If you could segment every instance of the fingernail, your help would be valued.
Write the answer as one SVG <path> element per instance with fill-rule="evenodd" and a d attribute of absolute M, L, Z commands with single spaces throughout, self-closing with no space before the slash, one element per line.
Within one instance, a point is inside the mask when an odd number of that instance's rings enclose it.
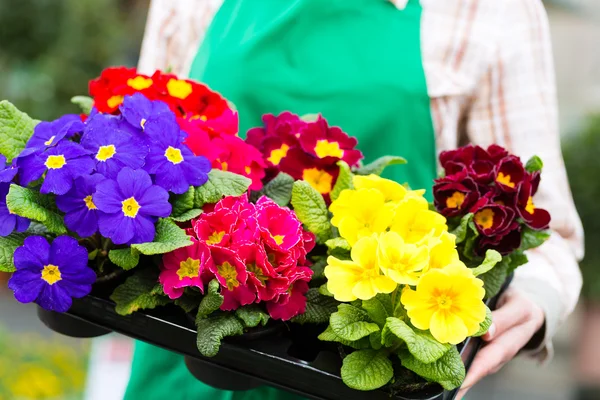
<path fill-rule="evenodd" d="M 485 336 L 487 340 L 489 340 L 493 338 L 496 332 L 496 325 L 493 323 L 492 323 L 489 328 L 488 331 Z"/>

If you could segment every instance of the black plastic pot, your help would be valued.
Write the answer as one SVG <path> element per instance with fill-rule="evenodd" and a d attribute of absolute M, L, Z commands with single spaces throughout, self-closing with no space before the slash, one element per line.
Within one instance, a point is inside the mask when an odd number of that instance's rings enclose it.
<path fill-rule="evenodd" d="M 92 338 L 102 336 L 112 332 L 111 330 L 106 328 L 66 314 L 46 310 L 38 306 L 37 311 L 38 318 L 50 329 L 65 336 L 81 338 Z"/>

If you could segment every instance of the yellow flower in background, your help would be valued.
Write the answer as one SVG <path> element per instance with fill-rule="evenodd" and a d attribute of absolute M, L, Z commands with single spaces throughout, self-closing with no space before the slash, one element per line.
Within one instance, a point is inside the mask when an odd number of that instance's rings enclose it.
<path fill-rule="evenodd" d="M 359 189 L 361 190 L 343 191 L 339 198 L 331 204 L 330 210 L 333 214 L 332 225 L 338 227 L 341 236 L 353 245 L 361 238 L 370 236 L 374 233 L 381 233 L 387 230 L 394 215 L 393 206 L 389 204 L 385 204 L 385 197 L 381 192 L 375 189 Z"/>
<path fill-rule="evenodd" d="M 386 202 L 392 201 L 396 202 L 402 200 L 407 195 L 408 191 L 405 187 L 392 180 L 385 179 L 373 174 L 366 176 L 354 175 L 353 182 L 354 188 L 358 190 L 363 189 L 377 189 L 383 194 Z"/>
<path fill-rule="evenodd" d="M 416 285 L 420 277 L 423 270 L 427 268 L 429 261 L 429 250 L 427 246 L 419 246 L 412 244 L 406 244 L 400 235 L 394 232 L 388 232 L 381 235 L 379 239 L 378 258 L 380 268 L 384 274 L 399 284 Z"/>
<path fill-rule="evenodd" d="M 442 343 L 458 344 L 477 332 L 486 315 L 486 310 L 483 300 L 485 293 L 482 281 L 474 276 L 470 270 L 460 261 L 442 269 L 433 269 L 423 275 L 416 286 L 416 291 L 407 286 L 402 293 L 401 301 L 405 308 L 412 324 L 417 328 L 423 330 L 429 329 L 434 338 Z"/>
<path fill-rule="evenodd" d="M 391 225 L 391 231 L 397 232 L 403 239 L 407 243 L 415 244 L 439 235 L 447 231 L 446 219 L 442 215 L 428 209 L 428 204 L 424 199 L 416 197 L 409 197 L 400 203 L 395 210 L 395 215 Z"/>
<path fill-rule="evenodd" d="M 334 296 L 337 301 L 352 301 L 357 299 L 366 300 L 373 298 L 377 293 L 390 293 L 396 289 L 397 285 L 392 279 L 382 274 L 377 259 L 377 254 L 378 244 L 377 235 L 363 238 L 357 241 L 352 248 L 351 253 L 351 260 L 340 260 L 332 256 L 328 257 L 328 264 L 325 268 L 324 272 L 327 279 L 327 288 Z"/>
<path fill-rule="evenodd" d="M 434 237 L 430 240 L 429 245 L 430 249 L 429 256 L 429 269 L 440 269 L 459 261 L 459 255 L 456 249 L 455 236 L 447 232 L 442 232 L 440 236 Z"/>

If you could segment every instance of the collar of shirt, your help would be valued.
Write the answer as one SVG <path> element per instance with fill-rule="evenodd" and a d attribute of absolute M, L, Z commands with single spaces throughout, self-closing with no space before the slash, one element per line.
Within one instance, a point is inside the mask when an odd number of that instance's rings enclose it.
<path fill-rule="evenodd" d="M 388 0 L 392 3 L 399 9 L 401 10 L 405 8 L 409 0 Z"/>

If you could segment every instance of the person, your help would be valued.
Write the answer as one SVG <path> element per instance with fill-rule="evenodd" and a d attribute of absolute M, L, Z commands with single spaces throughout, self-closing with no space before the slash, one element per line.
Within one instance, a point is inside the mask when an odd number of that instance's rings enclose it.
<path fill-rule="evenodd" d="M 485 146 L 496 143 L 525 159 L 535 154 L 545 160 L 543 179 L 536 201 L 553 214 L 552 235 L 546 244 L 528 254 L 530 262 L 516 271 L 514 279 L 493 315 L 493 323 L 463 385 L 459 398 L 483 377 L 497 371 L 518 353 L 525 353 L 544 362 L 552 356 L 552 336 L 576 305 L 582 282 L 577 262 L 582 256 L 582 227 L 574 206 L 561 154 L 557 117 L 557 103 L 548 22 L 541 0 L 196 0 L 152 0 L 139 66 L 140 72 L 150 74 L 156 69 L 167 69 L 205 83 L 235 104 L 240 116 L 240 135 L 261 124 L 260 115 L 288 110 L 297 114 L 320 113 L 332 123 L 358 139 L 367 162 L 386 154 L 399 154 L 410 160 L 411 168 L 395 168 L 389 177 L 419 188 L 430 188 L 437 172 L 436 153 L 469 143 Z M 137 344 L 126 399 L 164 398 L 249 399 L 289 399 L 295 396 L 265 387 L 246 392 L 227 392 L 214 389 L 194 379 L 185 368 L 181 357 L 144 344 Z"/>

